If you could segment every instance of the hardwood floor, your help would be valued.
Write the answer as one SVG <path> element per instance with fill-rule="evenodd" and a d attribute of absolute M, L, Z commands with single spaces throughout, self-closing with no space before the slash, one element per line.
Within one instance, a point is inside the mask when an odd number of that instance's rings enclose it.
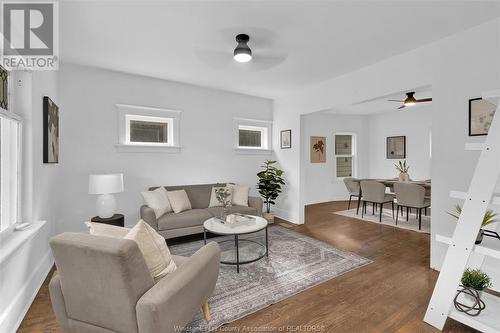
<path fill-rule="evenodd" d="M 440 332 L 422 321 L 438 273 L 429 269 L 430 236 L 424 234 L 366 222 L 333 214 L 334 211 L 347 209 L 347 202 L 333 202 L 308 206 L 305 213 L 306 223 L 300 226 L 286 225 L 299 232 L 331 244 L 339 249 L 352 252 L 373 260 L 371 264 L 333 279 L 225 326 L 223 330 L 228 331 L 235 327 L 259 327 L 261 332 L 277 332 L 279 328 L 284 327 L 284 332 L 348 332 L 352 333 L 365 332 Z M 20 327 L 19 332 L 59 332 L 51 307 L 46 280 Z M 475 332 L 475 331 L 449 318 L 443 332 Z"/>

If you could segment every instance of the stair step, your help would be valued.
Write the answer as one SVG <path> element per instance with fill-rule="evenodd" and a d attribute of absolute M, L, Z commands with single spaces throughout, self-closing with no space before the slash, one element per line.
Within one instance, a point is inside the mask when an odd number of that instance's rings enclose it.
<path fill-rule="evenodd" d="M 450 197 L 453 198 L 465 200 L 467 197 L 467 192 L 457 191 L 450 191 L 449 194 Z M 491 200 L 491 204 L 494 205 L 499 205 L 500 207 L 500 195 L 495 193 Z"/>

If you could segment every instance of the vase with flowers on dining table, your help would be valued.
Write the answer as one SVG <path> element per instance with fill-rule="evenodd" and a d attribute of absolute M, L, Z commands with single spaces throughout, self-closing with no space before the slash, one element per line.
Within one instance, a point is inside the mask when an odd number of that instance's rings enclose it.
<path fill-rule="evenodd" d="M 400 161 L 396 164 L 395 165 L 396 168 L 399 172 L 398 180 L 402 182 L 407 182 L 411 180 L 408 171 L 410 166 L 406 164 L 406 160 L 402 161 Z"/>

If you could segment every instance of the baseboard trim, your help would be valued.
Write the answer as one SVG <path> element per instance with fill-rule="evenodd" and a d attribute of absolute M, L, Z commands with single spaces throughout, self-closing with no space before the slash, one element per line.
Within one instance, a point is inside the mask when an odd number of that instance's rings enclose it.
<path fill-rule="evenodd" d="M 0 317 L 0 332 L 10 332 L 15 333 L 19 327 L 29 309 L 39 290 L 54 264 L 54 260 L 50 249 L 43 257 L 39 264 L 33 272 L 28 280 L 19 291 L 11 303 Z"/>

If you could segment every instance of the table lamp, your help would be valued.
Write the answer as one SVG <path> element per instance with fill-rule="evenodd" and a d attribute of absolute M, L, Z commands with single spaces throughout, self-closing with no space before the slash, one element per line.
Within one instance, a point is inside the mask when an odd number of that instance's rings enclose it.
<path fill-rule="evenodd" d="M 113 194 L 123 192 L 124 188 L 123 181 L 123 173 L 117 174 L 95 174 L 89 176 L 89 194 L 98 194 L 96 205 L 97 214 L 101 218 L 109 218 L 114 215 L 116 207 L 116 200 Z"/>

